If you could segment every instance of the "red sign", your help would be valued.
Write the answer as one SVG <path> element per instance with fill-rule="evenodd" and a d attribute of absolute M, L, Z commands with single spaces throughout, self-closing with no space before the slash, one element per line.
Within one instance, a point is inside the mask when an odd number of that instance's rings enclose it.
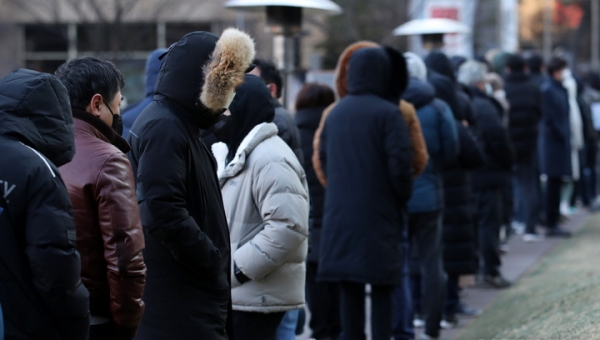
<path fill-rule="evenodd" d="M 454 7 L 453 7 L 432 6 L 431 8 L 430 6 L 430 17 L 433 18 L 443 18 L 448 19 L 459 20 L 459 12 L 458 8 Z"/>

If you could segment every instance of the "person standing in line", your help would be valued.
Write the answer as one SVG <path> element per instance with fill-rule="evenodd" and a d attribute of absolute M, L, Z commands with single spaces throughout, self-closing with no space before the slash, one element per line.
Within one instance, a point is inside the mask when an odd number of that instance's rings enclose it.
<path fill-rule="evenodd" d="M 4 335 L 7 339 L 59 339 L 88 340 L 90 323 L 89 293 L 80 280 L 81 260 L 75 245 L 75 225 L 69 195 L 57 167 L 70 162 L 75 153 L 73 130 L 73 120 L 67 90 L 55 76 L 21 68 L 0 79 L 0 176 L 0 302 L 3 311 Z"/>
<path fill-rule="evenodd" d="M 419 122 L 413 105 L 401 99 L 398 106 L 404 120 L 408 126 L 413 154 L 412 162 L 413 178 L 419 176 L 425 169 L 429 158 Z M 407 256 L 403 260 L 402 279 L 402 290 L 395 290 L 395 297 L 397 305 L 405 308 L 396 308 L 394 319 L 404 321 L 397 323 L 394 327 L 395 336 L 404 339 L 414 339 L 413 317 L 408 262 Z M 381 46 L 373 42 L 367 41 L 359 41 L 348 46 L 339 57 L 335 72 L 335 88 L 338 98 L 342 99 L 348 95 L 348 68 L 352 55 L 357 51 L 366 48 L 376 48 Z M 319 151 L 320 147 L 320 136 L 325 122 L 330 112 L 338 104 L 335 102 L 325 109 L 313 140 L 313 148 L 312 165 L 319 182 L 325 187 L 327 183 L 327 179 L 322 169 Z M 404 253 L 408 253 L 408 234 L 406 228 L 403 232 L 402 246 Z"/>
<path fill-rule="evenodd" d="M 377 340 L 389 340 L 392 335 L 393 301 L 394 287 L 402 283 L 404 256 L 402 245 L 406 223 L 405 216 L 406 204 L 411 195 L 413 175 L 412 168 L 412 148 L 407 127 L 397 106 L 407 83 L 406 62 L 400 53 L 390 48 L 365 48 L 354 52 L 350 58 L 347 81 L 348 95 L 338 102 L 325 121 L 321 136 L 320 157 L 327 180 L 318 274 L 317 280 L 340 283 L 342 337 L 348 340 L 365 339 L 365 284 L 371 284 L 371 295 L 372 307 L 371 317 L 372 339 Z"/>
<path fill-rule="evenodd" d="M 136 337 L 142 340 L 183 339 L 224 340 L 232 338 L 231 295 L 231 264 L 229 231 L 213 156 L 200 139 L 200 129 L 210 129 L 229 105 L 235 95 L 234 88 L 241 84 L 255 54 L 253 39 L 237 29 L 226 29 L 220 37 L 210 32 L 191 32 L 171 46 L 165 57 L 157 79 L 154 100 L 137 118 L 127 138 L 133 149 L 128 153 L 137 181 L 137 194 L 146 243 L 144 255 L 148 270 L 144 299 L 146 304 L 146 310 Z"/>
<path fill-rule="evenodd" d="M 485 93 L 486 85 L 485 77 L 487 72 L 485 64 L 471 59 L 460 66 L 458 74 L 458 81 L 467 86 L 473 97 L 473 105 L 477 121 L 477 129 L 484 147 L 485 159 L 485 166 L 474 173 L 474 182 L 476 209 L 476 217 L 478 228 L 479 248 L 481 267 L 482 284 L 497 288 L 504 288 L 510 286 L 510 282 L 503 278 L 500 272 L 501 262 L 499 251 L 499 237 L 502 220 L 502 193 L 506 172 L 511 169 L 514 161 L 513 148 L 506 129 L 502 126 L 501 117 L 502 107 L 494 100 Z"/>
<path fill-rule="evenodd" d="M 339 288 L 335 283 L 327 282 L 317 282 L 319 252 L 324 204 L 325 189 L 318 180 L 313 167 L 311 157 L 307 157 L 304 164 L 309 188 L 310 205 L 309 224 L 309 249 L 307 257 L 306 282 L 306 298 L 311 316 L 309 325 L 312 332 L 311 337 L 316 340 L 337 339 L 341 331 L 339 312 Z M 326 85 L 315 83 L 308 83 L 300 90 L 296 98 L 296 110 L 295 119 L 301 136 L 303 155 L 313 155 L 313 140 L 324 110 L 336 100 L 333 90 Z"/>
<path fill-rule="evenodd" d="M 273 122 L 274 110 L 270 96 L 261 79 L 253 75 L 246 75 L 244 83 L 236 89 L 236 96 L 229 108 L 231 115 L 229 134 L 219 143 L 212 146 L 217 163 L 225 211 L 230 228 L 233 265 L 232 292 L 234 334 L 236 338 L 248 340 L 276 340 L 278 327 L 286 311 L 303 309 L 305 300 L 305 260 L 308 247 L 308 227 L 309 213 L 308 190 L 305 173 L 293 152 L 277 134 L 277 127 Z"/>
<path fill-rule="evenodd" d="M 272 99 L 272 103 L 275 108 L 275 116 L 273 120 L 278 129 L 278 134 L 294 152 L 301 164 L 303 164 L 305 155 L 303 155 L 301 145 L 300 134 L 294 122 L 294 119 L 290 113 L 279 101 L 282 95 L 283 89 L 283 81 L 279 71 L 273 63 L 262 59 L 256 59 L 252 62 L 256 67 L 250 73 L 261 78 L 267 86 L 270 92 Z"/>
<path fill-rule="evenodd" d="M 153 100 L 155 85 L 160 68 L 162 64 L 162 60 L 158 58 L 168 51 L 166 50 L 168 49 L 160 48 L 153 51 L 147 58 L 145 69 L 145 98 L 137 104 L 126 107 L 121 114 L 123 122 L 123 131 L 122 136 L 126 139 L 133 124 L 139 115 Z"/>
<path fill-rule="evenodd" d="M 125 154 L 131 149 L 121 136 L 122 126 L 119 109 L 124 81 L 122 74 L 111 62 L 91 57 L 84 57 L 67 61 L 56 70 L 56 75 L 69 92 L 75 125 L 75 140 L 76 152 L 73 160 L 59 168 L 68 190 L 73 206 L 77 237 L 77 247 L 83 259 L 81 273 L 82 281 L 90 291 L 91 328 L 90 339 L 133 339 L 142 318 L 144 310 L 143 296 L 146 272 L 142 251 L 144 247 L 144 239 L 135 192 L 135 182 L 130 163 Z"/>
<path fill-rule="evenodd" d="M 539 215 L 538 198 L 539 179 L 538 152 L 538 128 L 541 117 L 541 95 L 540 88 L 525 71 L 525 61 L 520 55 L 512 55 L 507 58 L 505 84 L 506 98 L 510 106 L 509 113 L 509 132 L 515 151 L 514 181 L 515 187 L 515 219 L 525 225 L 525 233 L 522 238 L 526 242 L 531 242 L 541 240 L 536 230 Z"/>
<path fill-rule="evenodd" d="M 541 132 L 542 140 L 541 147 L 542 171 L 547 177 L 545 203 L 547 236 L 562 237 L 569 237 L 571 233 L 559 227 L 561 187 L 564 181 L 572 178 L 573 173 L 571 140 L 570 105 L 567 90 L 563 87 L 564 71 L 567 67 L 566 60 L 555 56 L 548 64 L 547 69 L 549 77 L 543 84 L 541 88 L 542 118 L 542 128 Z"/>
<path fill-rule="evenodd" d="M 430 159 L 425 171 L 414 182 L 412 196 L 408 203 L 409 222 L 408 223 L 411 259 L 416 272 L 413 278 L 413 286 L 419 286 L 416 290 L 420 292 L 420 313 L 425 318 L 425 330 L 422 339 L 435 339 L 439 337 L 445 298 L 446 275 L 443 266 L 442 233 L 442 213 L 444 206 L 442 177 L 441 172 L 443 163 L 454 161 L 459 151 L 459 142 L 456 124 L 450 107 L 443 101 L 435 98 L 435 90 L 427 81 L 425 63 L 414 53 L 405 53 L 410 77 L 407 89 L 402 98 L 415 106 L 426 142 Z M 413 301 L 417 301 L 413 293 Z"/>

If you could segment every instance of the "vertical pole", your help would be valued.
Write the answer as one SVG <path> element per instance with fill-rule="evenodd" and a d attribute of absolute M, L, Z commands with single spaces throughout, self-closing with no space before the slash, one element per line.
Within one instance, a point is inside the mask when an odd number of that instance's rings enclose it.
<path fill-rule="evenodd" d="M 77 58 L 78 51 L 77 50 L 77 24 L 75 23 L 71 23 L 67 25 L 68 47 L 68 59 L 72 59 Z"/>
<path fill-rule="evenodd" d="M 156 27 L 157 31 L 157 48 L 165 48 L 167 47 L 166 30 L 166 24 L 163 22 L 159 22 Z"/>
<path fill-rule="evenodd" d="M 284 35 L 284 79 L 285 83 L 284 88 L 284 99 L 283 106 L 288 109 L 292 103 L 293 83 L 295 65 L 294 64 L 295 48 L 294 39 L 293 35 Z"/>
<path fill-rule="evenodd" d="M 543 33 L 543 51 L 544 57 L 547 61 L 551 58 L 552 48 L 552 20 L 553 6 L 554 0 L 544 0 L 544 11 L 543 22 L 544 26 Z"/>
<path fill-rule="evenodd" d="M 600 5 L 599 0 L 591 0 L 591 49 L 591 66 L 594 71 L 598 71 L 600 64 L 600 19 Z"/>

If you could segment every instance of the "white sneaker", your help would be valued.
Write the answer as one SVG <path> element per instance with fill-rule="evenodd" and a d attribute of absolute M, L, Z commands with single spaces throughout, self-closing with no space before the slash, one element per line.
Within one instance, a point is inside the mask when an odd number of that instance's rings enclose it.
<path fill-rule="evenodd" d="M 414 328 L 424 328 L 425 326 L 425 320 L 423 319 L 416 318 L 413 320 L 413 324 Z"/>
<path fill-rule="evenodd" d="M 573 214 L 573 212 L 571 208 L 567 202 L 561 202 L 560 207 L 560 213 L 563 215 L 568 216 Z"/>
<path fill-rule="evenodd" d="M 524 235 L 523 236 L 523 241 L 529 243 L 533 242 L 537 242 L 543 240 L 543 237 L 539 235 L 535 234 L 528 233 Z"/>
<path fill-rule="evenodd" d="M 515 234 L 520 235 L 524 234 L 525 232 L 525 224 L 521 222 L 515 221 L 514 220 L 511 224 L 511 227 Z"/>

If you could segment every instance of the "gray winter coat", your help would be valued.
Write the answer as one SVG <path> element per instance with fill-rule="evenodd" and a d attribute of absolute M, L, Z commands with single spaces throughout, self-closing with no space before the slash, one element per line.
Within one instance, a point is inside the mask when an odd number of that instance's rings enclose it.
<path fill-rule="evenodd" d="M 231 239 L 232 259 L 240 270 L 251 280 L 241 285 L 232 274 L 232 301 L 234 310 L 250 312 L 278 312 L 302 308 L 304 304 L 305 260 L 307 253 L 308 220 L 309 210 L 308 188 L 304 171 L 292 150 L 277 135 L 277 129 L 274 123 L 264 123 L 256 126 L 241 143 L 233 160 L 223 170 L 223 165 L 228 149 L 223 143 L 213 144 L 213 151 L 219 164 L 219 176 L 227 219 L 229 224 Z"/>

